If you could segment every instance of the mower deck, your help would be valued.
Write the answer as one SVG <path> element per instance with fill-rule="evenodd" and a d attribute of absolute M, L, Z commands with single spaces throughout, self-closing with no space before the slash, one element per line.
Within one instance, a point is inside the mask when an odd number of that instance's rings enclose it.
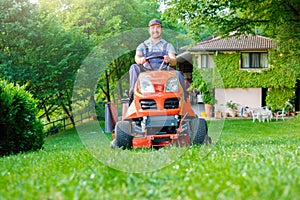
<path fill-rule="evenodd" d="M 133 148 L 144 148 L 159 147 L 174 146 L 172 145 L 181 146 L 185 146 L 190 144 L 190 137 L 185 134 L 165 134 L 161 135 L 151 135 L 144 137 L 137 137 L 133 138 L 132 143 Z"/>

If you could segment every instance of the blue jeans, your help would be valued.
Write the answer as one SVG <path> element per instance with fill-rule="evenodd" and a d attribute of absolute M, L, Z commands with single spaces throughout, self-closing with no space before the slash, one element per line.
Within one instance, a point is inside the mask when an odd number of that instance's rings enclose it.
<path fill-rule="evenodd" d="M 132 64 L 129 70 L 130 84 L 130 89 L 129 94 L 132 95 L 134 90 L 134 87 L 138 77 L 139 73 L 141 73 L 143 71 L 139 65 L 137 64 Z M 174 70 L 176 73 L 179 79 L 179 81 L 183 89 L 184 93 L 184 99 L 186 100 L 188 96 L 187 91 L 186 93 L 186 88 L 185 86 L 183 73 L 180 71 Z"/>

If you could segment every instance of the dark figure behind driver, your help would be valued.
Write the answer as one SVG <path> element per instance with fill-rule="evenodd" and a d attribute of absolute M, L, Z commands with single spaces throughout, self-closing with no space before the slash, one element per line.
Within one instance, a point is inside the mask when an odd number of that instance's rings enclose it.
<path fill-rule="evenodd" d="M 131 65 L 129 72 L 130 80 L 130 90 L 129 94 L 131 99 L 133 93 L 135 84 L 137 80 L 138 74 L 146 69 L 151 70 L 151 66 L 155 70 L 159 69 L 162 62 L 168 63 L 172 66 L 176 66 L 177 62 L 176 61 L 176 53 L 173 45 L 161 38 L 162 30 L 162 24 L 160 20 L 154 19 L 149 22 L 149 28 L 150 38 L 139 45 L 136 50 L 135 60 L 136 64 Z M 174 70 L 177 74 L 180 83 L 183 88 L 184 92 L 184 97 L 186 101 L 188 96 L 186 90 L 184 82 L 184 78 L 182 72 Z M 163 56 L 164 58 L 163 60 L 158 58 L 149 60 L 150 64 L 147 62 L 145 58 L 151 56 Z M 142 69 L 140 65 L 144 65 L 144 69 Z"/>

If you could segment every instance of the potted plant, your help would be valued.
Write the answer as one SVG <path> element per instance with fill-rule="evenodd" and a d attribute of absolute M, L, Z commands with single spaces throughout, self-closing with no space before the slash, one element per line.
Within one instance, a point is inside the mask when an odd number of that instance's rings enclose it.
<path fill-rule="evenodd" d="M 292 103 L 288 101 L 288 103 L 287 101 L 284 107 L 285 111 L 287 115 L 287 116 L 294 115 L 293 113 L 295 113 L 295 109 Z"/>
<path fill-rule="evenodd" d="M 205 107 L 206 116 L 210 118 L 211 117 L 212 117 L 213 110 L 213 106 L 216 102 L 216 100 L 213 95 L 213 91 L 208 89 L 208 87 L 206 83 L 204 82 L 202 82 L 197 89 L 201 91 L 202 95 L 202 99 Z"/>
<path fill-rule="evenodd" d="M 227 102 L 226 105 L 229 109 L 230 111 L 231 116 L 233 117 L 237 116 L 238 108 L 237 107 L 237 103 L 235 103 L 231 100 Z"/>
<path fill-rule="evenodd" d="M 205 108 L 209 108 L 208 109 L 210 108 L 211 112 L 210 110 L 210 116 L 212 115 L 213 109 L 213 105 L 216 104 L 217 101 L 216 100 L 213 94 L 213 91 L 206 91 L 208 92 L 204 92 L 203 95 L 203 103 L 205 104 Z"/>
<path fill-rule="evenodd" d="M 296 101 L 295 103 L 296 99 L 296 95 L 293 95 L 293 96 L 287 103 L 290 108 L 291 115 L 294 116 L 296 115 L 295 105 Z"/>
<path fill-rule="evenodd" d="M 210 118 L 211 116 L 212 118 L 213 109 L 213 105 L 217 102 L 215 98 L 214 97 L 214 92 L 212 84 L 209 82 L 205 81 L 205 79 L 204 79 L 199 71 L 195 70 L 193 73 L 193 81 L 189 89 L 189 90 L 193 90 L 194 89 L 202 92 L 202 98 L 205 108 L 206 116 Z"/>

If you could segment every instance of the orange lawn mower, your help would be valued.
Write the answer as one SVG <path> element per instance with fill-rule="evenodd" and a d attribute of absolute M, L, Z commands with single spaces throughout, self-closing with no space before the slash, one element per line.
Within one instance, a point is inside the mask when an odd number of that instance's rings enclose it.
<path fill-rule="evenodd" d="M 113 132 L 114 139 L 111 143 L 111 148 L 120 148 L 124 149 L 139 148 L 152 148 L 170 146 L 186 146 L 194 144 L 198 145 L 204 143 L 208 136 L 207 132 L 208 130 L 206 121 L 202 118 L 198 118 L 192 109 L 189 98 L 184 99 L 184 91 L 181 85 L 177 73 L 169 65 L 162 62 L 159 69 L 142 72 L 139 75 L 135 85 L 133 99 L 129 106 L 129 99 L 123 102 L 122 121 L 118 121 Z M 146 58 L 147 62 L 151 65 L 149 60 L 158 58 L 163 60 L 163 56 L 153 56 Z"/>

